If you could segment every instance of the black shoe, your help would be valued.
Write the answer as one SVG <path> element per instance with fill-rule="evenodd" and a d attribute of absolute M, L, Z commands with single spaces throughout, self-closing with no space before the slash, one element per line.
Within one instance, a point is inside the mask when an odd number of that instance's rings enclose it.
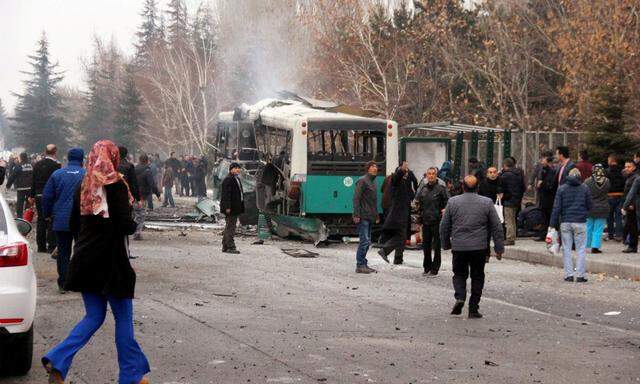
<path fill-rule="evenodd" d="M 42 248 L 38 248 L 37 251 L 37 253 L 47 253 L 46 249 Z"/>
<path fill-rule="evenodd" d="M 389 262 L 388 256 L 384 253 L 384 249 L 380 249 L 378 252 L 378 253 L 381 257 L 386 263 L 390 263 Z"/>
<path fill-rule="evenodd" d="M 572 276 L 568 277 L 565 277 L 564 280 L 566 282 L 574 282 L 574 277 L 570 277 Z"/>
<path fill-rule="evenodd" d="M 592 248 L 591 253 L 594 254 L 600 254 L 603 252 L 600 249 L 596 248 Z"/>
<path fill-rule="evenodd" d="M 463 301 L 456 301 L 456 302 L 453 308 L 452 307 L 451 315 L 461 315 L 465 302 Z"/>
<path fill-rule="evenodd" d="M 129 255 L 129 259 L 134 260 L 132 259 L 137 259 L 137 256 Z"/>
<path fill-rule="evenodd" d="M 401 265 L 403 264 L 403 260 L 395 260 L 395 258 L 393 264 L 396 265 Z"/>
<path fill-rule="evenodd" d="M 579 277 L 574 280 L 578 283 L 584 283 L 588 281 L 589 280 L 583 277 Z"/>
<path fill-rule="evenodd" d="M 637 253 L 637 249 L 631 248 L 627 248 L 623 250 L 622 253 Z"/>
<path fill-rule="evenodd" d="M 472 318 L 479 319 L 483 317 L 483 315 L 476 310 L 474 311 L 469 311 L 468 316 L 468 318 Z"/>
<path fill-rule="evenodd" d="M 241 254 L 239 253 L 241 252 L 236 249 L 229 249 L 225 251 L 223 251 L 223 253 L 236 254 Z"/>
<path fill-rule="evenodd" d="M 373 273 L 365 266 L 357 266 L 355 272 L 357 273 L 364 274 L 368 274 Z"/>

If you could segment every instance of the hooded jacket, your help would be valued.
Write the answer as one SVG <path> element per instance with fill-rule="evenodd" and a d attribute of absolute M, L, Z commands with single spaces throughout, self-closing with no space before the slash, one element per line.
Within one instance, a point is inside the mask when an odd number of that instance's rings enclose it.
<path fill-rule="evenodd" d="M 42 199 L 43 213 L 44 217 L 48 217 L 53 216 L 53 231 L 70 231 L 69 223 L 73 205 L 74 196 L 85 175 L 85 171 L 82 166 L 84 155 L 84 151 L 79 148 L 74 148 L 68 151 L 68 165 L 54 172 L 46 183 L 43 193 Z"/>
<path fill-rule="evenodd" d="M 581 177 L 573 175 L 568 175 L 565 183 L 559 187 L 555 197 L 550 224 L 551 227 L 557 227 L 560 222 L 567 223 L 585 223 L 589 212 L 592 208 L 593 204 L 590 190 L 586 185 L 582 183 Z"/>

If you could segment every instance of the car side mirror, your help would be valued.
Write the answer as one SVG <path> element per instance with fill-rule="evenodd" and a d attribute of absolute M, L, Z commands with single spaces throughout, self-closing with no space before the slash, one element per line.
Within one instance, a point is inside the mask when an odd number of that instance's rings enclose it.
<path fill-rule="evenodd" d="M 17 228 L 19 232 L 22 236 L 27 236 L 32 230 L 32 224 L 25 220 L 24 219 L 16 218 L 15 221 Z"/>

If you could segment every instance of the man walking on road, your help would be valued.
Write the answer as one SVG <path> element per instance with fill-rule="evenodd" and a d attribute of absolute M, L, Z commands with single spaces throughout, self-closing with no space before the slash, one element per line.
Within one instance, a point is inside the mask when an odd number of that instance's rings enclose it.
<path fill-rule="evenodd" d="M 244 212 L 245 208 L 242 184 L 239 178 L 241 167 L 238 163 L 232 163 L 229 169 L 229 173 L 222 183 L 220 197 L 221 195 L 220 204 L 221 211 L 225 216 L 225 226 L 222 243 L 222 252 L 226 253 L 237 254 L 241 253 L 237 249 L 234 240 L 238 218 Z"/>
<path fill-rule="evenodd" d="M 422 242 L 424 257 L 423 261 L 424 275 L 432 277 L 437 276 L 441 263 L 441 245 L 439 229 L 441 218 L 448 201 L 448 193 L 445 187 L 438 183 L 437 170 L 434 166 L 426 171 L 427 182 L 416 197 L 415 200 L 420 209 L 422 222 Z M 431 253 L 433 249 L 433 260 Z"/>
<path fill-rule="evenodd" d="M 550 222 L 550 226 L 556 228 L 560 225 L 560 236 L 561 234 L 565 276 L 565 281 L 570 282 L 574 282 L 574 268 L 572 254 L 572 246 L 575 246 L 577 255 L 576 270 L 577 277 L 575 282 L 586 282 L 585 274 L 586 260 L 585 262 L 586 250 L 586 223 L 588 214 L 592 207 L 592 200 L 591 193 L 588 187 L 582 183 L 580 172 L 576 169 L 572 169 L 566 179 L 565 184 L 558 188 L 554 202 L 554 206 Z"/>
<path fill-rule="evenodd" d="M 74 148 L 69 151 L 67 156 L 68 162 L 67 166 L 55 171 L 49 179 L 44 189 L 42 199 L 43 213 L 45 218 L 52 220 L 53 228 L 56 234 L 58 254 L 56 259 L 58 276 L 58 285 L 60 294 L 67 292 L 64 289 L 72 248 L 73 238 L 70 228 L 70 218 L 73 210 L 74 198 L 86 172 L 82 166 L 84 158 L 84 151 L 80 148 Z"/>
<path fill-rule="evenodd" d="M 521 172 L 516 171 L 515 164 L 512 159 L 506 158 L 503 163 L 503 170 L 500 176 L 500 183 L 503 195 L 502 201 L 504 212 L 504 216 L 506 228 L 506 238 L 505 245 L 514 245 L 517 234 L 517 226 L 516 219 L 517 213 L 520 208 L 525 189 L 525 183 Z"/>
<path fill-rule="evenodd" d="M 444 213 L 440 227 L 440 237 L 445 250 L 452 249 L 453 283 L 456 302 L 452 310 L 451 315 L 461 315 L 466 299 L 466 280 L 471 275 L 471 294 L 469 302 L 469 318 L 481 318 L 482 316 L 479 312 L 479 306 L 485 279 L 484 267 L 490 256 L 489 239 L 493 238 L 497 259 L 501 260 L 504 250 L 502 225 L 491 200 L 477 194 L 477 179 L 473 176 L 466 176 L 463 183 L 464 194 L 450 198 Z"/>
<path fill-rule="evenodd" d="M 359 179 L 355 187 L 353 201 L 353 220 L 357 225 L 359 236 L 359 243 L 356 255 L 356 273 L 368 274 L 378 272 L 374 269 L 369 267 L 366 256 L 371 243 L 372 226 L 379 221 L 377 206 L 377 192 L 376 179 L 378 175 L 378 168 L 375 162 L 371 161 L 366 164 L 366 174 Z"/>
<path fill-rule="evenodd" d="M 33 168 L 31 164 L 27 152 L 22 152 L 19 157 L 19 164 L 15 165 L 8 179 L 6 187 L 8 191 L 14 184 L 17 193 L 16 210 L 16 218 L 22 218 L 25 205 L 29 197 L 33 179 Z"/>
<path fill-rule="evenodd" d="M 53 144 L 46 145 L 45 157 L 33 166 L 33 173 L 32 184 L 30 192 L 30 203 L 35 203 L 37 212 L 37 232 L 36 236 L 37 242 L 37 251 L 52 253 L 55 248 L 55 236 L 50 224 L 47 222 L 42 209 L 42 195 L 46 184 L 50 176 L 61 167 L 60 163 L 56 160 L 57 147 Z"/>
<path fill-rule="evenodd" d="M 392 193 L 391 204 L 382 229 L 388 234 L 386 236 L 387 240 L 382 246 L 378 253 L 382 257 L 384 261 L 388 263 L 388 255 L 395 250 L 394 260 L 394 264 L 398 265 L 403 263 L 403 255 L 410 216 L 410 207 L 413 197 L 412 192 L 412 182 L 410 178 L 409 167 L 408 162 L 403 161 L 401 166 L 397 168 L 392 177 L 390 185 Z"/>

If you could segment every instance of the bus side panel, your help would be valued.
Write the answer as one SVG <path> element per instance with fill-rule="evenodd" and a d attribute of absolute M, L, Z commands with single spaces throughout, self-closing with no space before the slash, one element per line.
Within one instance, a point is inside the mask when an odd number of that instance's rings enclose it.
<path fill-rule="evenodd" d="M 308 175 L 306 181 L 301 185 L 303 194 L 302 211 L 307 215 L 336 214 L 351 215 L 353 212 L 353 197 L 356 183 L 362 176 L 342 176 L 320 175 Z M 378 212 L 382 214 L 382 209 L 381 205 L 382 199 L 381 187 L 384 181 L 384 177 L 379 175 L 376 180 L 378 195 Z"/>

